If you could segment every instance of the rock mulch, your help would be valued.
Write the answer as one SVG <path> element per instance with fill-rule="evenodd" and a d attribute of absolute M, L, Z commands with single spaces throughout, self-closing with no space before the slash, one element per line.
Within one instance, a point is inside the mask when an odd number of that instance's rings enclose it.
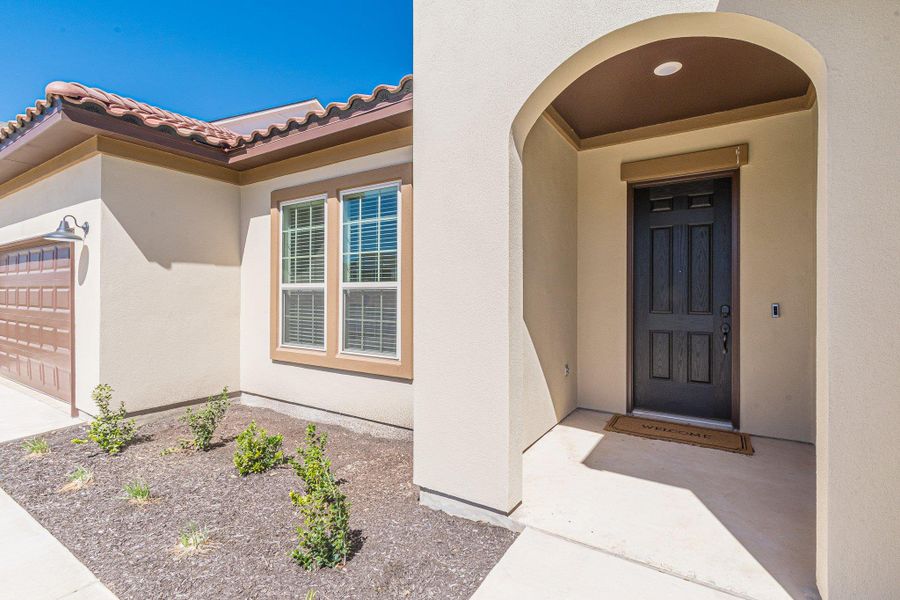
<path fill-rule="evenodd" d="M 302 486 L 292 469 L 283 467 L 266 474 L 238 477 L 232 462 L 236 436 L 253 419 L 271 433 L 284 434 L 286 450 L 293 451 L 302 441 L 306 422 L 267 409 L 233 405 L 216 434 L 217 442 L 209 452 L 184 451 L 163 455 L 164 449 L 176 446 L 187 430 L 173 416 L 140 428 L 141 437 L 117 457 L 99 453 L 96 445 L 72 445 L 70 439 L 83 436 L 87 426 L 79 425 L 45 435 L 53 450 L 43 458 L 27 458 L 18 441 L 0 444 L 0 485 L 122 599 L 208 599 L 303 598 L 308 590 L 316 590 L 316 600 L 388 598 L 468 598 L 514 540 L 515 534 L 504 529 L 459 519 L 419 506 L 412 481 L 412 445 L 409 441 L 380 438 L 330 425 L 318 425 L 319 430 L 329 433 L 328 451 L 337 477 L 345 480 L 343 488 L 351 503 L 351 519 L 357 550 L 344 568 L 307 572 L 290 560 L 298 519 L 287 493 Z M 192 521 L 210 532 L 209 551 L 184 557 L 173 551 L 179 530 Z M 157 500 L 140 506 L 123 499 L 123 486 L 136 478 L 148 482 Z M 75 492 L 61 493 L 67 474 L 80 465 L 93 471 L 93 481 Z"/>

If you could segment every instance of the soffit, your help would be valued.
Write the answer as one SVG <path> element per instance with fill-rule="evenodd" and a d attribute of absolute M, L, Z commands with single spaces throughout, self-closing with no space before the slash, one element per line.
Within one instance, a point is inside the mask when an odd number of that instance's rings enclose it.
<path fill-rule="evenodd" d="M 801 69 L 781 55 L 759 46 L 739 40 L 708 37 L 689 37 L 662 40 L 625 52 L 599 64 L 572 83 L 553 103 L 553 107 L 582 139 L 795 97 L 804 96 L 810 85 L 810 80 Z M 661 63 L 674 60 L 684 65 L 679 72 L 667 77 L 653 75 L 653 69 Z"/>

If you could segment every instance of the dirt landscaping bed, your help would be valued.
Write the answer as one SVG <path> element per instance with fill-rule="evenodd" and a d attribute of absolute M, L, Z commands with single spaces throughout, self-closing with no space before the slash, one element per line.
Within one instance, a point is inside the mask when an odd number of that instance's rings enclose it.
<path fill-rule="evenodd" d="M 323 424 L 318 429 L 329 434 L 328 451 L 336 476 L 346 481 L 341 487 L 351 503 L 351 524 L 357 549 L 344 568 L 306 571 L 290 559 L 289 553 L 296 544 L 297 513 L 288 496 L 290 489 L 302 491 L 302 483 L 288 466 L 264 474 L 239 477 L 232 462 L 236 436 L 253 419 L 270 432 L 284 435 L 284 450 L 293 452 L 303 438 L 306 422 L 265 409 L 233 405 L 216 433 L 214 447 L 208 452 L 183 451 L 162 455 L 187 435 L 185 427 L 173 417 L 140 428 L 140 438 L 118 456 L 103 455 L 94 444 L 74 445 L 69 440 L 83 436 L 86 426 L 73 427 L 44 435 L 52 451 L 41 457 L 26 457 L 19 441 L 0 444 L 0 485 L 123 600 L 154 598 L 303 598 L 308 590 L 316 590 L 316 600 L 361 598 L 468 598 L 516 537 L 511 531 L 452 517 L 420 506 L 412 479 L 412 442 L 381 438 Z M 206 553 L 179 557 L 174 551 L 179 531 L 192 521 L 208 530 L 211 542 Z M 124 484 L 142 478 L 158 499 L 139 506 L 122 499 Z M 81 465 L 93 472 L 93 480 L 79 490 L 63 493 L 67 475 Z"/>

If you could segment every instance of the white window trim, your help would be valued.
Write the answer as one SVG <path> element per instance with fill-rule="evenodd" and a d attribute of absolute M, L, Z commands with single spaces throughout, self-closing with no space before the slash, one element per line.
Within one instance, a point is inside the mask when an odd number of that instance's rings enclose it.
<path fill-rule="evenodd" d="M 319 194 L 319 195 L 284 201 L 279 204 L 279 229 L 278 260 L 279 296 L 278 305 L 279 309 L 278 322 L 278 346 L 286 348 L 294 348 L 311 351 L 325 353 L 327 349 L 328 339 L 328 290 L 329 258 L 328 235 L 328 194 Z M 325 203 L 323 208 L 324 216 L 324 243 L 323 248 L 324 262 L 323 283 L 310 283 L 288 284 L 284 283 L 284 258 L 283 253 L 284 247 L 283 228 L 285 207 L 298 204 L 308 203 L 321 200 Z M 296 344 L 288 344 L 284 342 L 284 291 L 293 289 L 304 290 L 321 290 L 323 294 L 324 319 L 323 324 L 323 343 L 321 347 Z"/>
<path fill-rule="evenodd" d="M 338 325 L 337 356 L 359 356 L 387 360 L 400 361 L 402 354 L 402 304 L 403 300 L 401 289 L 403 244 L 402 243 L 402 229 L 403 225 L 402 212 L 402 181 L 398 179 L 370 185 L 362 186 L 340 191 L 339 196 L 339 231 L 338 242 L 339 254 L 338 269 Z M 397 277 L 395 282 L 343 282 L 344 256 L 343 248 L 344 216 L 343 202 L 344 196 L 393 186 L 397 189 Z M 344 289 L 395 289 L 397 298 L 396 309 L 396 351 L 395 355 L 371 353 L 349 350 L 344 350 Z"/>

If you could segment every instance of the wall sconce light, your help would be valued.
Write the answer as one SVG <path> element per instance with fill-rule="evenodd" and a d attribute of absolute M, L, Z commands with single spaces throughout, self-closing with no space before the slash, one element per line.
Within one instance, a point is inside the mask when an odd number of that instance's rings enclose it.
<path fill-rule="evenodd" d="M 75 229 L 68 224 L 67 219 L 71 218 L 75 226 L 83 230 L 85 237 L 88 233 L 89 229 L 89 225 L 86 221 L 81 224 L 78 223 L 74 216 L 70 215 L 66 215 L 60 222 L 58 228 L 54 231 L 43 236 L 43 239 L 54 241 L 64 241 L 68 242 L 81 241 L 83 238 L 75 232 Z"/>

